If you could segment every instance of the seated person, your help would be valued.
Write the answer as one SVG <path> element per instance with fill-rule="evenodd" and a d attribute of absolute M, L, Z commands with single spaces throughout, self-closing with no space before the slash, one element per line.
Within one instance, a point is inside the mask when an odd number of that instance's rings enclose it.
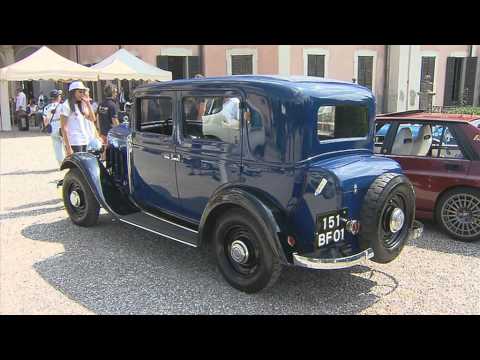
<path fill-rule="evenodd" d="M 238 126 L 239 119 L 239 115 L 240 101 L 237 97 L 225 96 L 224 99 L 223 107 L 220 113 L 224 115 L 226 123 L 231 126 Z"/>

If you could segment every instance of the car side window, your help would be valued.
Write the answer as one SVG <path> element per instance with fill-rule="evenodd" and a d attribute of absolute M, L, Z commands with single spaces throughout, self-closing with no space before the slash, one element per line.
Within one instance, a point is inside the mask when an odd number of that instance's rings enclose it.
<path fill-rule="evenodd" d="M 403 123 L 399 125 L 392 147 L 391 154 L 396 155 L 422 157 L 431 156 L 431 153 L 433 141 L 433 129 L 431 124 L 417 123 Z"/>
<path fill-rule="evenodd" d="M 167 97 L 150 97 L 148 98 L 142 98 L 138 100 L 137 123 L 136 129 L 140 132 L 154 133 L 168 136 L 172 136 L 173 124 L 173 112 L 172 99 Z"/>
<path fill-rule="evenodd" d="M 395 139 L 392 146 L 391 154 L 396 155 L 439 158 L 450 158 L 463 159 L 464 156 L 453 134 L 447 125 L 440 124 L 418 123 L 401 123 L 398 128 Z"/>
<path fill-rule="evenodd" d="M 261 160 L 272 162 L 282 162 L 285 152 L 286 140 L 285 127 L 281 125 L 280 119 L 274 119 L 271 105 L 269 99 L 265 96 L 251 92 L 247 92 L 246 104 L 247 103 L 244 119 L 246 124 L 248 145 L 252 155 Z"/>
<path fill-rule="evenodd" d="M 456 139 L 450 130 L 448 126 L 447 126 L 444 131 L 438 155 L 441 158 L 446 158 L 463 159 L 465 158 L 460 148 Z"/>
<path fill-rule="evenodd" d="M 200 97 L 184 97 L 182 101 L 183 115 L 183 136 L 187 139 L 202 139 L 227 143 L 232 144 L 238 144 L 240 135 L 240 98 L 229 93 L 227 93 L 222 96 Z"/>
<path fill-rule="evenodd" d="M 390 123 L 377 123 L 375 127 L 374 149 L 374 153 L 378 154 L 383 153 L 383 149 L 385 145 L 385 140 L 391 125 Z"/>

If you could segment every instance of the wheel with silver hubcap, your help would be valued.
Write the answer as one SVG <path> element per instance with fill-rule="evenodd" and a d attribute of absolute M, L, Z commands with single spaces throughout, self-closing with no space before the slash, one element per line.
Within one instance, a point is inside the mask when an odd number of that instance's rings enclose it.
<path fill-rule="evenodd" d="M 64 204 L 68 214 L 73 223 L 80 226 L 92 226 L 97 222 L 99 214 L 99 204 L 83 176 L 78 169 L 71 169 L 66 175 L 64 180 L 62 189 Z"/>
<path fill-rule="evenodd" d="M 257 292 L 272 285 L 277 279 L 281 271 L 281 264 L 271 249 L 266 239 L 266 235 L 255 218 L 245 210 L 239 208 L 229 211 L 218 219 L 213 238 L 216 259 L 220 271 L 230 285 L 239 290 L 249 293 Z"/>
<path fill-rule="evenodd" d="M 480 239 L 480 191 L 472 188 L 457 188 L 449 191 L 442 195 L 438 201 L 435 213 L 436 220 L 440 225 L 444 231 L 454 238 L 463 241 L 475 241 Z"/>

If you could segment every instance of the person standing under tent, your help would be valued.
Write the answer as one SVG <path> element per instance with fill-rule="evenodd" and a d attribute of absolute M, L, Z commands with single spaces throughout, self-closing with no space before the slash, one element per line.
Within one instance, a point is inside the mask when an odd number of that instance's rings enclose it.
<path fill-rule="evenodd" d="M 19 86 L 16 98 L 16 111 L 26 111 L 27 102 L 25 93 L 23 92 L 23 88 Z"/>
<path fill-rule="evenodd" d="M 87 147 L 87 151 L 101 151 L 102 147 L 102 140 L 101 140 L 97 130 L 98 119 L 96 113 L 98 106 L 90 97 L 90 93 L 88 89 L 85 92 L 85 96 L 90 103 L 92 107 L 94 114 L 95 120 L 94 122 L 88 121 L 89 141 Z"/>
<path fill-rule="evenodd" d="M 16 122 L 19 128 L 19 130 L 28 130 L 29 128 L 28 120 L 28 116 L 26 112 L 27 108 L 27 101 L 25 93 L 24 94 L 23 89 L 20 85 L 18 88 L 15 104 L 15 116 Z"/>
<path fill-rule="evenodd" d="M 50 93 L 51 102 L 44 107 L 43 113 L 43 117 L 44 127 L 47 128 L 49 124 L 51 132 L 50 133 L 55 157 L 60 167 L 65 157 L 64 146 L 61 134 L 60 133 L 60 106 L 61 108 L 60 100 L 61 98 L 59 90 L 54 89 Z"/>
<path fill-rule="evenodd" d="M 90 126 L 89 121 L 95 124 L 95 115 L 89 100 L 86 96 L 85 93 L 88 88 L 80 81 L 74 81 L 69 86 L 69 91 L 68 98 L 63 104 L 60 111 L 60 117 L 62 134 L 65 145 L 66 154 L 68 156 L 76 152 L 86 152 L 90 137 L 89 126 Z"/>
<path fill-rule="evenodd" d="M 45 95 L 41 92 L 38 98 L 38 109 L 43 111 L 44 108 L 47 104 L 47 99 Z"/>
<path fill-rule="evenodd" d="M 108 84 L 104 89 L 104 99 L 98 108 L 98 119 L 100 134 L 103 144 L 106 145 L 107 143 L 107 135 L 110 129 L 114 126 L 119 125 L 118 114 L 119 110 L 117 105 L 114 100 L 116 96 L 116 89 Z M 105 160 L 105 151 L 102 155 L 102 159 Z"/>

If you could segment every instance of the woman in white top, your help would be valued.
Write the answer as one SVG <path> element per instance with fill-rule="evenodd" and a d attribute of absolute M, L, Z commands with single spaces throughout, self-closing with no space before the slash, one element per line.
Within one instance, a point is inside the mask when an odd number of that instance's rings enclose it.
<path fill-rule="evenodd" d="M 61 128 L 67 156 L 72 154 L 75 152 L 85 152 L 90 139 L 90 125 L 88 121 L 95 123 L 95 115 L 89 100 L 85 95 L 85 91 L 88 89 L 80 80 L 70 83 L 68 99 L 63 104 L 60 112 Z"/>
<path fill-rule="evenodd" d="M 43 110 L 43 119 L 45 128 L 49 123 L 51 126 L 51 136 L 54 152 L 57 162 L 61 165 L 65 156 L 64 151 L 63 141 L 61 136 L 59 132 L 60 126 L 60 106 L 61 95 L 58 90 L 55 89 L 50 92 L 51 103 L 45 106 Z"/>

